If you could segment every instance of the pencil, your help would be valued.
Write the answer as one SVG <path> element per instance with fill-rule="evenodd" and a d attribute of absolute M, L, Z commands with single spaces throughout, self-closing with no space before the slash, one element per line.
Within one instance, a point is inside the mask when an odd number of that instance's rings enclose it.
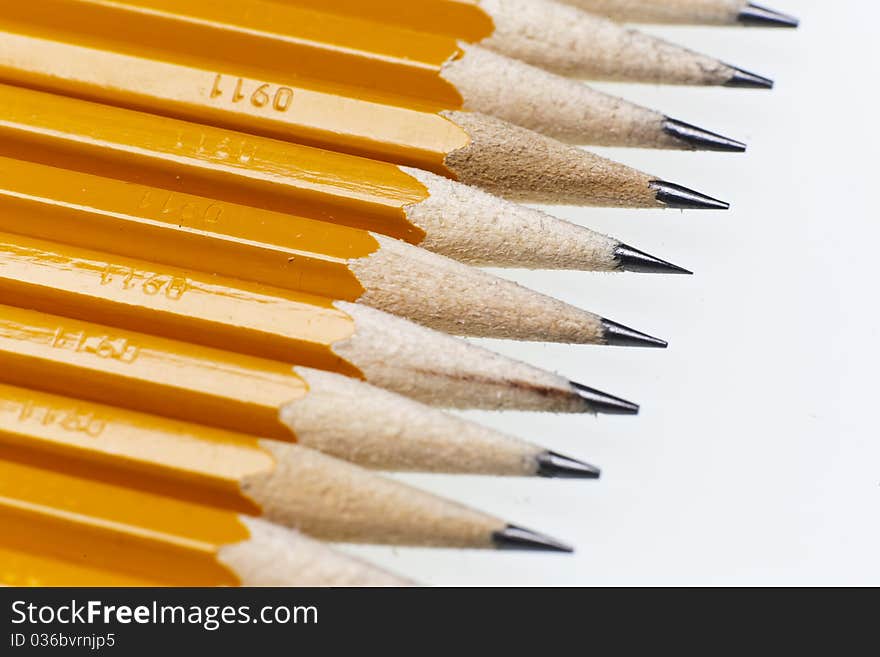
<path fill-rule="evenodd" d="M 743 0 L 561 0 L 567 3 L 591 12 L 595 12 L 616 20 L 628 22 L 709 25 L 740 25 L 760 27 L 796 28 L 799 23 L 798 18 Z M 347 7 L 350 0 L 341 0 Z"/>
<path fill-rule="evenodd" d="M 208 271 L 353 300 L 370 281 L 359 281 L 349 262 L 366 261 L 380 248 L 377 238 L 357 229 L 178 192 L 0 156 L 0 229 L 182 266 L 199 266 Z M 575 225 L 530 208 L 497 199 L 472 188 L 460 199 L 458 186 L 438 178 L 432 182 L 434 195 L 424 203 L 404 207 L 412 241 L 427 249 L 470 264 L 484 266 L 680 274 L 688 271 L 605 235 Z M 198 258 L 185 257 L 187 251 L 198 254 Z"/>
<path fill-rule="evenodd" d="M 215 21 L 194 23 L 179 12 L 190 11 L 190 5 L 174 4 L 145 16 L 130 5 L 104 3 L 100 10 L 121 14 L 92 19 L 90 11 L 78 11 L 70 20 L 81 27 L 78 35 L 45 30 L 36 18 L 27 25 L 0 22 L 7 31 L 0 42 L 0 63 L 6 81 L 161 113 L 183 119 L 211 122 L 264 135 L 435 170 L 444 152 L 461 146 L 471 128 L 458 113 L 486 113 L 572 143 L 688 149 L 743 150 L 741 143 L 692 126 L 687 132 L 672 130 L 680 121 L 479 47 L 443 39 L 445 52 L 388 54 L 341 66 L 323 65 L 338 60 L 337 49 L 301 52 L 301 43 L 264 29 L 284 24 L 285 18 L 268 16 L 247 30 L 220 22 L 230 12 L 255 19 L 274 7 L 264 3 L 248 14 L 239 3 L 213 4 L 208 9 L 221 12 Z M 439 37 L 407 32 L 388 38 L 421 46 Z M 353 65 L 359 77 L 337 81 L 337 68 L 347 75 Z M 109 41 L 121 28 L 138 38 Z M 224 49 L 239 54 L 232 61 L 217 54 Z M 108 28 L 95 36 L 95 24 Z"/>
<path fill-rule="evenodd" d="M 331 550 L 319 542 L 260 519 L 114 484 L 43 469 L 22 461 L 0 460 L 0 520 L 4 529 L 0 537 L 0 544 L 7 550 L 46 555 L 77 566 L 94 567 L 167 586 L 351 586 L 406 585 L 407 581 Z M 69 572 L 63 566 L 57 571 L 50 570 L 37 574 L 40 585 L 68 585 Z"/>
<path fill-rule="evenodd" d="M 417 243 L 425 239 L 426 231 L 413 221 L 442 225 L 444 217 L 461 215 L 472 219 L 471 229 L 476 232 L 480 215 L 491 226 L 492 217 L 483 212 L 488 198 L 438 176 L 395 165 L 189 123 L 9 86 L 0 85 L 0 155 L 8 156 L 219 199 L 369 229 Z M 568 169 L 555 186 L 546 181 L 546 195 L 570 202 L 604 199 L 610 203 L 650 206 L 704 207 L 726 208 L 728 204 L 715 201 L 627 168 L 603 167 L 600 181 L 584 193 L 582 177 L 595 177 L 596 170 Z M 514 157 L 509 163 L 507 178 L 522 178 Z M 486 176 L 488 171 L 476 159 L 470 165 Z M 520 183 L 497 180 L 494 186 L 515 187 Z"/>
<path fill-rule="evenodd" d="M 316 297 L 185 269 L 180 269 L 25 237 L 0 233 L 0 302 L 49 312 L 299 365 L 332 371 L 354 377 L 432 405 L 461 408 L 505 409 L 628 414 L 639 410 L 631 403 L 417 325 L 359 305 Z"/>
<path fill-rule="evenodd" d="M 564 476 L 589 468 L 536 447 L 401 396 L 342 375 L 196 345 L 9 306 L 0 306 L 0 380 L 4 383 L 257 436 L 299 444 L 374 469 L 457 473 Z"/>
<path fill-rule="evenodd" d="M 350 285 L 341 287 L 333 297 L 346 296 L 360 303 L 411 319 L 439 330 L 459 335 L 568 343 L 665 348 L 666 342 L 485 272 L 388 238 L 373 236 L 376 247 L 368 258 L 348 260 L 347 267 L 336 267 L 344 275 L 349 268 L 354 274 L 343 277 Z M 233 301 L 224 298 L 225 289 L 247 285 L 221 281 L 214 287 L 209 276 L 200 276 L 194 271 L 157 270 L 147 263 L 121 260 L 116 265 L 97 253 L 77 253 L 74 246 L 62 259 L 83 260 L 83 277 L 93 284 L 97 302 L 114 294 L 124 304 L 135 297 L 127 293 L 132 286 L 142 286 L 145 294 L 164 297 L 163 303 L 177 302 L 175 307 L 185 306 L 190 298 L 201 296 L 200 302 L 212 297 L 227 314 Z M 31 248 L 34 258 L 42 258 L 47 291 L 55 285 L 57 251 L 65 247 L 28 243 L 22 236 L 7 236 L 5 249 L 12 259 Z M 251 301 L 261 298 L 260 304 L 284 294 L 250 286 Z M 31 272 L 25 256 L 19 256 L 21 282 L 28 283 L 35 272 Z M 175 280 L 162 287 L 149 277 L 171 276 Z M 275 324 L 277 319 L 269 317 L 261 332 L 256 325 L 248 330 L 266 333 L 265 327 Z M 352 334 L 336 328 L 335 338 L 344 340 Z M 75 272 L 58 271 L 58 275 L 73 277 Z M 243 299 L 237 299 L 242 310 L 248 303 Z M 287 285 L 306 286 L 294 279 Z M 95 269 L 89 279 L 84 272 Z M 140 271 L 147 271 L 150 276 L 142 277 Z"/>
<path fill-rule="evenodd" d="M 603 17 L 551 0 L 434 0 L 407 5 L 406 0 L 383 0 L 367 3 L 346 2 L 321 5 L 315 0 L 283 0 L 288 4 L 341 13 L 353 11 L 355 15 L 376 21 L 401 21 L 409 27 L 468 41 L 499 53 L 563 75 L 594 79 L 636 82 L 769 88 L 771 81 L 687 48 L 617 24 Z M 126 0 L 140 6 L 164 5 L 164 0 Z M 338 28 L 325 38 L 337 42 L 343 41 Z M 456 67 L 448 66 L 447 77 Z M 284 32 L 295 32 L 285 25 Z"/>
<path fill-rule="evenodd" d="M 318 539 L 336 542 L 463 548 L 504 548 L 511 524 L 490 515 L 428 493 L 302 446 L 257 438 L 110 408 L 79 404 L 72 400 L 0 385 L 0 455 L 8 461 L 22 462 L 47 470 L 248 515 L 297 530 Z M 552 549 L 560 546 L 559 542 L 518 527 L 521 547 L 526 534 L 531 532 L 535 548 Z"/>
<path fill-rule="evenodd" d="M 159 586 L 163 583 L 147 574 L 136 575 L 129 573 L 115 572 L 95 564 L 74 563 L 57 555 L 37 553 L 32 546 L 12 547 L 5 544 L 0 536 L 0 562 L 5 566 L 0 571 L 0 586 L 31 587 L 65 586 L 78 587 L 135 587 Z"/>
<path fill-rule="evenodd" d="M 0 384 L 0 443 L 15 449 L 26 449 L 62 463 L 87 462 L 131 471 L 127 476 L 133 486 L 142 478 L 155 488 L 200 503 L 208 502 L 244 512 L 266 507 L 265 500 L 244 499 L 249 495 L 269 495 L 271 480 L 282 481 L 302 463 L 310 459 L 320 465 L 314 450 L 298 445 L 238 433 L 21 387 Z M 492 460 L 481 457 L 481 438 L 473 442 L 474 466 L 467 471 L 446 473 L 528 477 L 597 479 L 601 473 L 597 467 L 512 438 L 500 438 L 495 441 L 496 455 Z M 386 465 L 386 461 L 372 457 L 359 459 L 375 469 Z M 343 471 L 342 461 L 329 459 L 330 476 Z M 252 480 L 254 492 L 241 487 Z M 441 453 L 436 462 L 444 467 Z M 288 494 L 285 490 L 278 490 L 276 496 Z"/>

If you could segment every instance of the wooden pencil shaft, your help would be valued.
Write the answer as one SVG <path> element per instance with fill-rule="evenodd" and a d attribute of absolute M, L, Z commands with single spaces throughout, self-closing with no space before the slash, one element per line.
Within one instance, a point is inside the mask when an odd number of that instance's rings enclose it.
<path fill-rule="evenodd" d="M 436 112 L 445 106 L 460 107 L 460 99 L 430 107 L 407 106 L 397 97 L 392 105 L 371 97 L 359 88 L 344 89 L 289 73 L 294 64 L 273 71 L 270 62 L 325 61 L 294 53 L 265 53 L 257 44 L 216 46 L 217 34 L 200 35 L 199 27 L 173 20 L 152 24 L 155 16 L 127 6 L 85 2 L 81 11 L 58 11 L 59 7 L 39 6 L 29 27 L 21 27 L 11 15 L 7 25 L 0 17 L 0 27 L 7 27 L 0 50 L 0 67 L 8 81 L 223 126 L 269 136 L 392 161 L 449 174 L 442 162 L 446 154 L 468 143 L 467 134 Z M 65 29 L 80 28 L 87 33 L 67 36 L 40 29 L 42 20 L 51 22 L 66 13 L 72 20 L 64 20 Z M 218 61 L 204 56 L 228 51 L 254 55 L 264 64 L 246 67 L 237 56 L 230 62 Z M 116 34 L 127 28 L 128 39 L 119 44 L 89 38 L 89 31 Z M 195 46 L 196 57 L 169 53 L 168 44 Z M 158 51 L 168 53 L 164 60 L 144 45 L 159 36 Z M 112 13 L 101 20 L 90 11 Z M 227 12 L 233 8 L 214 3 L 214 8 Z M 437 77 L 437 86 L 452 87 Z M 14 33 L 30 29 L 34 34 Z M 15 11 L 32 14 L 23 7 Z"/>
<path fill-rule="evenodd" d="M 0 154 L 179 191 L 362 228 L 369 227 L 383 233 L 417 242 L 423 238 L 423 232 L 406 219 L 404 207 L 424 200 L 428 195 L 425 187 L 395 165 L 131 111 L 0 84 L 0 136 Z"/>
<path fill-rule="evenodd" d="M 236 575 L 217 561 L 216 556 L 221 546 L 248 539 L 248 532 L 233 513 L 129 488 L 42 469 L 31 464 L 9 460 L 8 452 L 0 463 L 0 522 L 4 528 L 2 541 L 4 545 L 57 555 L 84 564 L 99 564 L 108 570 L 150 577 L 151 573 L 169 584 L 197 583 L 212 585 L 236 585 L 240 583 Z M 117 552 L 108 548 L 115 542 L 125 548 Z"/>
<path fill-rule="evenodd" d="M 479 0 L 420 0 L 416 2 L 406 2 L 402 0 L 374 0 L 368 3 L 357 0 L 335 0 L 331 3 L 320 0 L 269 0 L 283 6 L 344 15 L 364 20 L 389 23 L 412 30 L 439 34 L 452 35 L 471 42 L 477 42 L 492 35 L 495 28 L 492 18 L 480 6 Z"/>
<path fill-rule="evenodd" d="M 140 490 L 253 515 L 260 512 L 259 506 L 241 493 L 240 484 L 247 476 L 270 473 L 277 463 L 270 452 L 261 447 L 258 438 L 238 433 L 45 392 L 40 390 L 0 384 L 0 448 L 5 457 L 26 461 L 50 470 L 56 470 Z"/>
<path fill-rule="evenodd" d="M 360 94 L 405 102 L 407 95 L 429 106 L 455 108 L 463 101 L 454 87 L 438 75 L 445 62 L 461 54 L 455 39 L 341 16 L 263 2 L 223 3 L 198 0 L 184 4 L 168 0 L 144 0 L 116 2 L 101 0 L 46 0 L 33 7 L 9 2 L 0 21 L 50 35 L 67 35 L 138 52 L 138 45 L 161 52 L 170 50 L 198 60 L 209 54 L 216 61 L 240 68 L 294 75 L 314 83 L 320 80 L 357 87 Z"/>
<path fill-rule="evenodd" d="M 366 231 L 190 194 L 14 159 L 0 157 L 0 230 L 163 263 L 191 268 L 326 297 L 355 300 L 365 291 L 348 262 L 370 256 L 380 248 L 376 240 Z"/>
<path fill-rule="evenodd" d="M 243 281 L 113 255 L 0 232 L 0 302 L 63 314 L 81 319 L 137 330 L 141 327 L 154 334 L 295 364 L 333 370 L 349 376 L 363 377 L 363 373 L 353 364 L 333 352 L 334 343 L 347 341 L 356 332 L 355 319 L 336 308 L 326 299 Z"/>
<path fill-rule="evenodd" d="M 102 571 L 120 575 L 119 580 L 169 586 L 268 585 L 367 585 L 404 583 L 396 578 L 335 553 L 294 532 L 224 510 L 106 482 L 46 469 L 0 452 L 0 522 L 5 530 L 0 536 L 0 553 L 46 555 L 41 564 L 49 570 L 39 575 L 47 585 L 72 585 L 71 577 L 81 576 L 82 571 L 99 566 Z M 33 567 L 33 561 L 22 566 Z"/>
<path fill-rule="evenodd" d="M 97 324 L 6 306 L 0 307 L 0 376 L 5 382 L 93 400 L 284 440 L 293 440 L 292 432 L 278 421 L 279 408 L 289 402 L 309 395 L 307 383 L 286 364 L 117 329 Z"/>
<path fill-rule="evenodd" d="M 0 67 L 5 81 L 112 104 L 334 150 L 432 170 L 443 175 L 451 175 L 443 163 L 446 154 L 467 144 L 468 135 L 436 110 L 363 98 L 357 89 L 341 89 L 266 70 L 244 68 L 207 59 L 187 59 L 167 53 L 157 55 L 133 46 L 106 48 L 86 40 L 29 34 L 15 25 L 4 25 L 10 31 L 1 32 Z"/>
<path fill-rule="evenodd" d="M 138 576 L 112 571 L 100 566 L 71 562 L 57 555 L 35 553 L 30 546 L 13 547 L 0 544 L 0 563 L 4 564 L 4 568 L 0 571 L 0 585 L 20 587 L 72 586 L 81 587 L 161 586 L 163 582 L 154 576 L 146 575 Z"/>

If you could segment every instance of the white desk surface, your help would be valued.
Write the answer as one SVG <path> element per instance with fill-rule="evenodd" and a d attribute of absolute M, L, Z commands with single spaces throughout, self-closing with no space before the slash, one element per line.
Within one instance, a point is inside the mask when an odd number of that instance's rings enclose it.
<path fill-rule="evenodd" d="M 505 272 L 520 282 L 669 340 L 666 352 L 599 347 L 494 342 L 494 348 L 643 404 L 642 415 L 632 418 L 473 413 L 466 415 L 602 466 L 600 482 L 407 475 L 403 479 L 575 543 L 575 555 L 358 547 L 349 550 L 432 585 L 805 585 L 880 584 L 880 439 L 875 412 L 878 401 L 880 217 L 870 198 L 880 187 L 877 120 L 880 4 L 861 0 L 767 0 L 769 5 L 801 16 L 803 26 L 796 31 L 694 28 L 648 28 L 653 32 L 777 79 L 775 91 L 596 85 L 684 120 L 749 142 L 748 154 L 700 154 L 601 149 L 606 155 L 732 202 L 729 213 L 552 208 L 554 213 L 607 233 L 697 272 L 693 277 L 563 272 Z"/>

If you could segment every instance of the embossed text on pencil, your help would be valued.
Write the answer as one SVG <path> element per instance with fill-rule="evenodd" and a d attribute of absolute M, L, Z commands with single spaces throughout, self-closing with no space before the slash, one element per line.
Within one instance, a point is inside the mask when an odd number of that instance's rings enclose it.
<path fill-rule="evenodd" d="M 131 343 L 125 338 L 114 338 L 105 334 L 90 334 L 83 330 L 77 331 L 71 331 L 60 325 L 55 331 L 50 342 L 51 348 L 62 349 L 79 353 L 88 353 L 106 359 L 113 359 L 121 362 L 130 363 L 136 360 L 139 354 L 139 348 Z"/>
<path fill-rule="evenodd" d="M 66 431 L 77 433 L 83 433 L 93 437 L 98 437 L 104 430 L 107 422 L 92 412 L 74 408 L 61 408 L 35 402 L 28 400 L 22 404 L 18 417 L 19 422 L 35 422 L 44 426 L 56 426 Z"/>
<path fill-rule="evenodd" d="M 234 104 L 245 102 L 257 108 L 270 108 L 278 112 L 285 112 L 290 108 L 294 94 L 293 90 L 289 87 L 251 81 L 247 81 L 242 78 L 231 78 L 227 80 L 220 74 L 216 74 L 210 95 L 210 99 L 227 99 Z"/>
<path fill-rule="evenodd" d="M 189 280 L 183 277 L 152 272 L 129 267 L 115 266 L 108 263 L 101 272 L 101 285 L 116 285 L 126 290 L 138 290 L 148 296 L 161 295 L 172 300 L 179 300 L 189 288 Z"/>
<path fill-rule="evenodd" d="M 219 162 L 229 162 L 241 165 L 247 165 L 253 160 L 257 152 L 257 143 L 243 136 L 227 134 L 211 134 L 203 131 L 196 134 L 186 130 L 179 130 L 176 136 L 175 149 L 187 155 L 192 154 Z"/>
<path fill-rule="evenodd" d="M 220 202 L 213 202 L 194 200 L 190 197 L 162 190 L 146 188 L 140 198 L 137 209 L 143 210 L 147 209 L 157 212 L 160 216 L 177 221 L 181 225 L 216 224 L 224 214 L 224 208 Z"/>

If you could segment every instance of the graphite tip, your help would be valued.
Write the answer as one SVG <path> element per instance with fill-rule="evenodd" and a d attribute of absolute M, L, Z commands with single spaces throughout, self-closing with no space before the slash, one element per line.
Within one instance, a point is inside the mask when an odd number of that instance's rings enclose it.
<path fill-rule="evenodd" d="M 577 393 L 579 397 L 587 403 L 591 411 L 600 414 L 625 415 L 634 415 L 639 413 L 639 405 L 586 386 L 576 382 L 571 381 L 570 384 Z"/>
<path fill-rule="evenodd" d="M 722 86 L 738 88 L 771 89 L 774 87 L 774 82 L 770 79 L 738 68 L 731 66 L 734 72 L 729 80 Z"/>
<path fill-rule="evenodd" d="M 563 552 L 570 553 L 574 551 L 572 547 L 548 536 L 514 525 L 508 525 L 503 529 L 493 533 L 492 538 L 496 548 L 504 550 L 520 550 Z"/>
<path fill-rule="evenodd" d="M 582 479 L 599 479 L 602 471 L 596 466 L 550 451 L 539 454 L 537 459 L 538 467 L 537 474 L 542 477 L 553 478 Z"/>
<path fill-rule="evenodd" d="M 693 272 L 636 249 L 621 242 L 614 250 L 614 257 L 620 270 L 643 273 L 678 274 L 692 275 Z"/>
<path fill-rule="evenodd" d="M 738 22 L 746 26 L 763 27 L 788 28 L 797 28 L 799 25 L 799 20 L 794 17 L 774 10 L 750 3 L 746 7 L 742 9 L 738 16 Z"/>
<path fill-rule="evenodd" d="M 666 348 L 669 344 L 662 339 L 656 338 L 630 328 L 602 317 L 603 337 L 605 345 L 618 346 L 645 347 L 658 348 Z"/>
<path fill-rule="evenodd" d="M 653 180 L 651 186 L 655 192 L 656 199 L 668 207 L 676 209 L 701 209 L 726 210 L 730 207 L 729 203 L 713 198 L 680 185 L 660 180 Z"/>
<path fill-rule="evenodd" d="M 694 150 L 699 150 L 729 152 L 746 152 L 746 144 L 736 140 L 708 131 L 698 127 L 666 116 L 663 129 L 665 133 L 679 140 Z"/>

